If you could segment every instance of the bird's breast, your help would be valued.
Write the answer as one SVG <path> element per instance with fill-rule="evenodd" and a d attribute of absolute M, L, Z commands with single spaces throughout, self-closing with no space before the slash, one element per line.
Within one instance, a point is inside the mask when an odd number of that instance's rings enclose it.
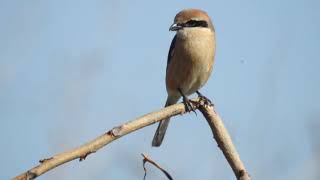
<path fill-rule="evenodd" d="M 182 61 L 182 63 L 189 65 L 187 68 L 192 69 L 189 71 L 196 73 L 203 73 L 211 71 L 214 59 L 215 49 L 215 41 L 214 32 L 207 28 L 199 28 L 195 29 L 186 29 L 181 32 L 178 32 L 176 52 L 178 61 Z"/>
<path fill-rule="evenodd" d="M 215 50 L 215 40 L 214 33 L 210 30 L 206 28 L 198 28 L 196 29 L 186 29 L 180 32 L 178 32 L 177 37 L 177 39 L 178 37 L 176 50 L 179 51 L 185 55 L 184 59 L 187 60 L 197 63 L 198 62 L 205 61 L 205 63 L 207 63 L 214 60 L 213 59 L 213 58 Z"/>

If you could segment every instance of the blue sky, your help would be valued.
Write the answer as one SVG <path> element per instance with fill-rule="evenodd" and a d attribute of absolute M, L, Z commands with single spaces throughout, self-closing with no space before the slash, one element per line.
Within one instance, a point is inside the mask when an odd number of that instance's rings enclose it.
<path fill-rule="evenodd" d="M 254 179 L 291 179 L 319 179 L 319 160 L 320 145 L 318 141 L 320 124 L 319 117 L 320 86 L 319 57 L 320 23 L 319 2 L 314 0 L 300 1 L 274 1 L 208 1 L 128 1 L 9 1 L 1 0 L 0 5 L 0 115 L 1 122 L 0 133 L 1 179 L 8 179 L 36 165 L 39 160 L 81 145 L 117 125 L 162 107 L 166 98 L 166 93 L 164 80 L 167 53 L 174 33 L 167 31 L 176 13 L 185 8 L 202 8 L 212 17 L 215 26 L 217 39 L 217 52 L 214 72 L 206 86 L 202 90 L 203 94 L 212 99 L 224 121 L 244 162 Z M 164 144 L 159 148 L 151 148 L 151 142 L 156 125 L 145 128 L 121 139 L 92 155 L 82 162 L 75 161 L 62 166 L 40 177 L 39 179 L 142 179 L 143 173 L 141 152 L 147 153 L 170 172 L 175 179 L 234 179 L 233 174 L 222 154 L 212 139 L 210 129 L 201 115 L 196 116 L 192 113 L 188 115 L 175 117 L 171 123 Z M 146 179 L 163 179 L 163 175 L 153 167 L 148 166 L 149 173 Z"/>

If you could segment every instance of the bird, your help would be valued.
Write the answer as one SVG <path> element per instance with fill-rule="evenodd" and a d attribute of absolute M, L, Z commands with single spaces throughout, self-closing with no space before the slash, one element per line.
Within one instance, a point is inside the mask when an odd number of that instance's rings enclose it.
<path fill-rule="evenodd" d="M 165 105 L 165 107 L 176 104 L 182 96 L 187 111 L 194 111 L 187 96 L 188 96 L 196 92 L 199 97 L 207 98 L 200 93 L 199 89 L 205 85 L 211 74 L 213 67 L 216 48 L 215 31 L 213 24 L 208 14 L 204 11 L 200 9 L 183 9 L 174 17 L 174 23 L 170 26 L 169 31 L 175 31 L 176 33 L 171 43 L 167 59 L 166 76 L 166 88 L 168 96 Z M 170 118 L 160 121 L 152 141 L 152 146 L 159 147 L 163 141 L 169 122 Z"/>

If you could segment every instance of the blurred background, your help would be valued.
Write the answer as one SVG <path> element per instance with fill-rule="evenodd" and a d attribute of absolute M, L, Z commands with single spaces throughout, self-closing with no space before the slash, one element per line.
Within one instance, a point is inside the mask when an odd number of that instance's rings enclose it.
<path fill-rule="evenodd" d="M 319 141 L 320 115 L 320 85 L 319 58 L 320 22 L 319 1 L 314 0 L 252 1 L 248 0 L 234 1 L 201 0 L 197 1 L 131 1 L 127 0 L 65 1 L 60 0 L 54 1 L 11 1 L 1 0 L 0 5 L 0 140 L 1 173 L 0 179 L 9 179 L 38 164 L 39 160 L 78 146 L 98 136 L 113 127 L 152 111 L 160 109 L 165 104 L 166 94 L 164 81 L 168 49 L 175 33 L 167 31 L 176 13 L 185 8 L 202 8 L 212 17 L 216 29 L 217 43 L 217 52 L 214 72 L 206 86 L 202 89 L 202 93 L 211 98 L 230 132 L 241 157 L 253 178 L 261 180 L 299 180 L 303 179 L 314 180 L 320 179 L 320 145 Z M 144 152 L 170 172 L 174 179 L 192 180 L 197 179 L 234 179 L 233 172 L 212 137 L 210 129 L 202 115 L 192 113 L 188 115 L 175 117 L 171 123 L 163 145 L 159 148 L 151 148 L 151 141 L 157 125 L 145 128 L 122 138 L 90 156 L 84 162 L 73 161 L 57 168 L 38 178 L 48 180 L 59 179 L 67 180 L 76 179 L 134 179 L 139 180 L 143 178 L 142 158 L 140 154 Z M 164 175 L 152 166 L 148 165 L 147 179 L 157 180 L 164 179 Z"/>

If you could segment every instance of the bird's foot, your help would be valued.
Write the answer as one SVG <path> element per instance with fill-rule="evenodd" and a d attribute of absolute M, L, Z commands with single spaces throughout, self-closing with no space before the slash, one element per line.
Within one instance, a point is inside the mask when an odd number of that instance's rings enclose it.
<path fill-rule="evenodd" d="M 178 88 L 178 90 L 183 99 L 183 102 L 185 106 L 186 112 L 190 112 L 192 111 L 197 115 L 196 111 L 194 111 L 198 108 L 193 104 L 194 102 L 188 99 L 187 96 L 186 97 L 180 88 Z"/>
<path fill-rule="evenodd" d="M 193 104 L 194 102 L 186 97 L 187 96 L 183 96 L 183 102 L 185 106 L 185 108 L 187 112 L 191 112 L 191 111 L 195 113 L 197 116 L 196 109 L 197 109 L 195 105 Z"/>
<path fill-rule="evenodd" d="M 204 101 L 204 103 L 205 105 L 214 106 L 214 105 L 211 101 L 210 99 L 203 95 L 198 91 L 196 91 L 197 94 L 200 99 L 200 101 Z"/>

